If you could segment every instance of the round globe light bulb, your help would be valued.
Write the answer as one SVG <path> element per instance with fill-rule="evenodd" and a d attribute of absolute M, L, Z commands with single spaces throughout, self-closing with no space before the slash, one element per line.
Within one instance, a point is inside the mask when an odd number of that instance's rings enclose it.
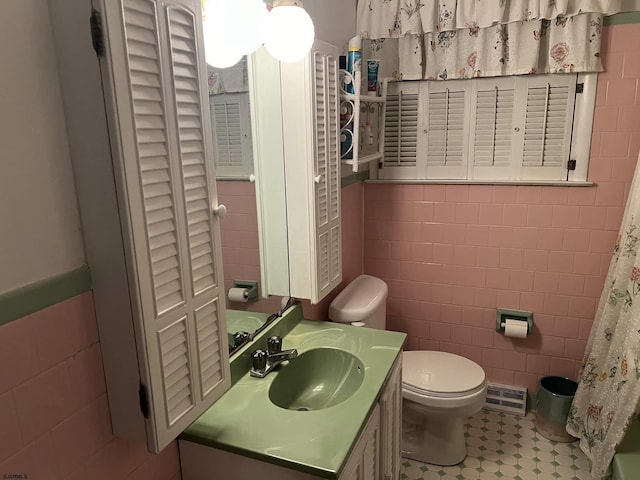
<path fill-rule="evenodd" d="M 204 33 L 205 55 L 207 63 L 214 67 L 221 68 L 227 68 L 237 63 L 242 58 L 242 52 L 237 48 L 237 43 L 233 41 L 234 30 L 231 19 L 234 15 L 233 0 L 209 0 L 205 12 L 203 29 Z"/>
<path fill-rule="evenodd" d="M 265 47 L 270 54 L 280 61 L 290 63 L 302 60 L 308 53 L 312 47 L 315 35 L 314 25 L 309 15 L 302 7 L 295 5 L 277 5 L 272 8 L 267 17 L 265 36 Z"/>
<path fill-rule="evenodd" d="M 234 20 L 236 24 L 235 36 L 234 40 L 237 44 L 238 50 L 247 55 L 252 53 L 262 46 L 265 40 L 265 29 L 269 10 L 263 0 L 231 0 L 234 4 Z"/>
<path fill-rule="evenodd" d="M 265 27 L 268 11 L 266 4 L 261 0 L 209 0 L 206 8 L 204 24 L 205 52 L 207 63 L 217 68 L 227 68 L 237 63 L 245 54 L 249 54 L 258 49 L 263 44 Z"/>

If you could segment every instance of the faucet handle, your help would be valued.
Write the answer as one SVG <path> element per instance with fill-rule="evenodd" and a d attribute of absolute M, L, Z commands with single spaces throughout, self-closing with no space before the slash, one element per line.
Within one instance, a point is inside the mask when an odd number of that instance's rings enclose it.
<path fill-rule="evenodd" d="M 233 334 L 234 345 L 233 343 L 234 348 L 239 346 L 249 340 L 249 338 L 250 334 L 248 332 L 244 331 L 239 331 Z"/>
<path fill-rule="evenodd" d="M 264 371 L 267 365 L 267 361 L 268 353 L 261 349 L 258 349 L 251 353 L 252 366 L 253 370 L 260 371 Z"/>
<path fill-rule="evenodd" d="M 267 348 L 268 354 L 272 355 L 275 354 L 280 353 L 282 350 L 282 338 L 278 336 L 271 336 L 267 341 Z"/>

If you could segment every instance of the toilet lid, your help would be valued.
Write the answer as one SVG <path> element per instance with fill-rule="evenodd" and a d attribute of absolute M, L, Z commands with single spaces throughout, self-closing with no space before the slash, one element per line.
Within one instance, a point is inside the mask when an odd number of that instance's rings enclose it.
<path fill-rule="evenodd" d="M 432 396 L 447 397 L 469 395 L 484 388 L 485 372 L 478 364 L 466 358 L 451 353 L 435 351 L 412 351 L 403 353 L 403 388 L 407 389 L 419 394 L 421 393 Z"/>

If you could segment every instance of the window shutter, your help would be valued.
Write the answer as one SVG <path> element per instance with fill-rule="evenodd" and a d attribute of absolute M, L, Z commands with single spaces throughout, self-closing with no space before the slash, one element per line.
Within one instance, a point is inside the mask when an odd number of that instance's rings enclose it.
<path fill-rule="evenodd" d="M 567 162 L 569 158 L 571 141 L 576 82 L 576 75 L 570 74 L 541 76 L 532 76 L 519 79 L 523 84 L 523 95 L 526 95 L 524 121 L 524 134 L 522 164 L 522 178 L 529 180 L 565 180 Z"/>
<path fill-rule="evenodd" d="M 249 93 L 226 93 L 210 96 L 210 106 L 214 135 L 214 140 L 216 171 L 219 178 L 232 177 L 246 177 L 252 173 L 253 165 L 252 138 L 249 102 Z"/>
<path fill-rule="evenodd" d="M 406 83 L 389 83 L 384 115 L 384 147 L 383 166 L 380 172 L 380 178 L 387 179 L 407 179 L 416 178 L 417 172 L 417 162 L 419 119 L 419 86 L 418 82 Z"/>
<path fill-rule="evenodd" d="M 518 144 L 519 136 L 514 135 L 514 110 L 516 106 L 516 79 L 512 77 L 504 78 L 476 79 L 472 91 L 472 104 L 471 126 L 469 179 L 514 179 L 516 174 L 513 167 L 513 158 L 518 150 Z"/>
<path fill-rule="evenodd" d="M 321 298 L 341 281 L 341 241 L 340 218 L 340 201 L 339 136 L 339 124 L 338 105 L 339 101 L 338 82 L 338 62 L 336 57 L 327 53 L 319 46 L 315 46 L 312 53 L 313 83 L 313 96 L 315 131 L 315 184 L 316 230 L 317 264 L 317 281 L 319 298 Z"/>
<path fill-rule="evenodd" d="M 468 142 L 469 134 L 468 130 L 469 120 L 467 113 L 470 109 L 470 97 L 469 84 L 463 81 L 427 82 L 427 100 L 425 117 L 426 121 L 426 177 L 436 179 L 465 179 L 467 174 Z"/>
<path fill-rule="evenodd" d="M 201 2 L 193 0 L 125 0 L 121 3 L 107 2 L 106 9 L 110 66 L 113 72 L 105 88 L 115 101 L 115 150 L 120 156 L 119 180 L 125 190 L 128 209 L 123 213 L 131 233 L 132 282 L 138 294 L 134 300 L 137 340 L 141 361 L 141 381 L 149 391 L 148 445 L 156 453 L 167 445 L 214 402 L 228 388 L 230 381 L 224 308 L 220 303 L 221 258 L 219 224 L 211 209 L 216 203 L 207 96 L 202 43 Z"/>

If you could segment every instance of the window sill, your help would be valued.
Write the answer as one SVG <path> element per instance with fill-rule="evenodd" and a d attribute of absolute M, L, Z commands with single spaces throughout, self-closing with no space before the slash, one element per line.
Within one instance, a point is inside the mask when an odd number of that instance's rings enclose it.
<path fill-rule="evenodd" d="M 510 180 L 506 181 L 500 180 L 495 181 L 483 180 L 474 181 L 472 180 L 432 180 L 423 179 L 419 180 L 365 180 L 365 183 L 394 184 L 403 184 L 448 185 L 452 184 L 457 185 L 494 185 L 517 186 L 546 186 L 569 187 L 589 187 L 596 186 L 596 183 L 587 181 L 567 181 L 563 182 L 557 181 L 520 181 Z"/>

